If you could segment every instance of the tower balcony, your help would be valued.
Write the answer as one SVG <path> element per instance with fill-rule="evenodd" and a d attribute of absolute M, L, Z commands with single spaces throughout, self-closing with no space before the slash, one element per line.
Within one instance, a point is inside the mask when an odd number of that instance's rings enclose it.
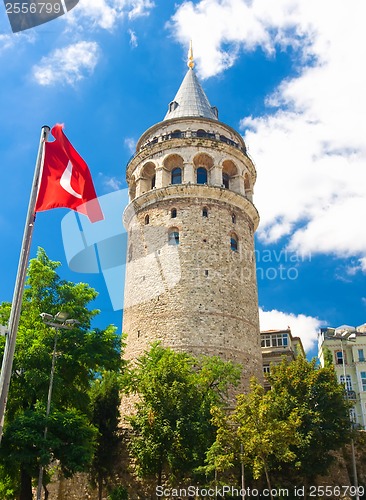
<path fill-rule="evenodd" d="M 184 131 L 177 130 L 172 132 L 162 134 L 154 137 L 140 146 L 140 147 L 130 158 L 127 165 L 129 165 L 136 156 L 150 156 L 152 149 L 158 144 L 160 145 L 168 141 L 179 139 L 190 139 L 190 144 L 194 145 L 198 144 L 200 140 L 207 140 L 226 144 L 241 151 L 249 159 L 246 148 L 239 143 L 232 140 L 224 135 L 216 133 L 208 132 L 201 130 L 190 131 L 192 130 Z"/>

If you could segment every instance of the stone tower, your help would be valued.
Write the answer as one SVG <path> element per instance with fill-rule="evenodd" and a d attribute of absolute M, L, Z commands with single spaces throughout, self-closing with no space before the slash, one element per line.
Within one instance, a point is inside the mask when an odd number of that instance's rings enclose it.
<path fill-rule="evenodd" d="M 259 222 L 258 213 L 252 201 L 253 188 L 256 178 L 255 167 L 247 154 L 244 140 L 233 128 L 219 121 L 217 108 L 211 106 L 195 74 L 192 52 L 190 48 L 187 73 L 163 120 L 147 130 L 138 141 L 135 154 L 126 167 L 130 201 L 124 213 L 124 224 L 128 234 L 128 255 L 126 273 L 123 331 L 127 334 L 126 359 L 135 359 L 155 340 L 160 340 L 164 346 L 194 354 L 218 355 L 225 359 L 240 363 L 244 368 L 243 384 L 245 389 L 252 374 L 261 379 L 262 372 L 254 250 L 254 234 Z"/>

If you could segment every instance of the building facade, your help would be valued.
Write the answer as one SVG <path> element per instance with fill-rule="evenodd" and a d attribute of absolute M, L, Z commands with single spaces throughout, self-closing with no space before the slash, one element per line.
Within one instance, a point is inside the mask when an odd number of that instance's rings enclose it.
<path fill-rule="evenodd" d="M 307 357 L 306 356 L 300 337 L 293 337 L 289 326 L 286 330 L 274 330 L 262 331 L 260 332 L 261 338 L 261 343 L 263 366 L 264 386 L 267 390 L 270 386 L 266 378 L 266 374 L 270 373 L 271 366 L 280 364 L 284 358 L 291 362 L 299 356 Z"/>
<path fill-rule="evenodd" d="M 321 365 L 324 366 L 326 359 L 331 360 L 334 365 L 339 383 L 345 385 L 347 397 L 354 405 L 350 413 L 350 418 L 357 428 L 366 429 L 366 324 L 356 327 L 352 327 L 345 325 L 335 328 L 327 327 L 321 329 L 318 335 L 318 355 Z"/>
<path fill-rule="evenodd" d="M 126 359 L 135 359 L 145 351 L 153 341 L 158 340 L 165 346 L 197 355 L 216 355 L 244 366 L 243 385 L 248 388 L 250 376 L 262 377 L 262 372 L 254 246 L 254 234 L 260 219 L 253 203 L 253 188 L 256 178 L 256 170 L 246 151 L 246 146 L 240 134 L 229 126 L 219 121 L 217 108 L 211 106 L 195 74 L 192 54 L 190 54 L 187 73 L 163 120 L 147 130 L 138 141 L 135 153 L 127 167 L 127 181 L 131 200 L 124 213 L 124 223 L 128 236 L 128 256 L 126 270 L 123 329 L 127 335 Z"/>

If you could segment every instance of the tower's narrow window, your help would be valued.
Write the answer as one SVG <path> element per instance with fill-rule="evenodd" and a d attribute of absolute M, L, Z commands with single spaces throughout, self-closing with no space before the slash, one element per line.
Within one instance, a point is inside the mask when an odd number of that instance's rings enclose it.
<path fill-rule="evenodd" d="M 228 174 L 227 173 L 223 173 L 222 178 L 222 182 L 223 186 L 227 189 L 229 189 L 229 179 L 230 179 Z"/>
<path fill-rule="evenodd" d="M 201 167 L 200 166 L 197 170 L 197 184 L 207 184 L 207 177 L 208 179 L 207 171 L 205 168 Z"/>
<path fill-rule="evenodd" d="M 149 223 L 149 217 L 148 213 L 145 217 L 145 225 L 148 225 Z"/>
<path fill-rule="evenodd" d="M 207 207 L 204 207 L 202 211 L 202 216 L 208 218 L 208 211 Z"/>
<path fill-rule="evenodd" d="M 152 190 L 155 186 L 156 181 L 156 177 L 154 174 L 151 180 L 151 188 Z"/>
<path fill-rule="evenodd" d="M 237 238 L 236 234 L 232 234 L 230 238 L 230 242 L 231 250 L 236 251 L 238 251 L 238 236 Z"/>
<path fill-rule="evenodd" d="M 171 211 L 171 218 L 176 218 L 177 216 L 177 209 L 175 208 L 174 207 Z"/>
<path fill-rule="evenodd" d="M 171 184 L 181 184 L 182 182 L 182 172 L 181 168 L 176 168 L 172 170 L 171 175 Z"/>
<path fill-rule="evenodd" d="M 169 103 L 169 112 L 173 112 L 178 106 L 178 103 L 175 101 L 173 101 Z"/>
<path fill-rule="evenodd" d="M 236 222 L 236 217 L 235 213 L 232 213 L 232 217 L 231 215 L 232 219 L 232 223 L 235 224 Z"/>
<path fill-rule="evenodd" d="M 179 245 L 180 240 L 179 239 L 179 231 L 177 228 L 173 228 L 169 230 L 168 237 L 168 244 L 171 245 Z"/>

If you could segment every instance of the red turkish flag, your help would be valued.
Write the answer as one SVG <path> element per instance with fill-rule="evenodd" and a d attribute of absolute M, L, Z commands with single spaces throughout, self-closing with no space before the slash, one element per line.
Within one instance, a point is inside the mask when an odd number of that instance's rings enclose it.
<path fill-rule="evenodd" d="M 42 176 L 35 209 L 36 212 L 62 207 L 71 209 L 87 215 L 91 222 L 96 222 L 104 219 L 102 211 L 97 198 L 89 168 L 85 162 L 73 147 L 67 138 L 63 131 L 63 125 L 57 124 L 52 128 L 51 132 L 56 140 L 53 142 L 45 142 L 45 152 Z"/>

